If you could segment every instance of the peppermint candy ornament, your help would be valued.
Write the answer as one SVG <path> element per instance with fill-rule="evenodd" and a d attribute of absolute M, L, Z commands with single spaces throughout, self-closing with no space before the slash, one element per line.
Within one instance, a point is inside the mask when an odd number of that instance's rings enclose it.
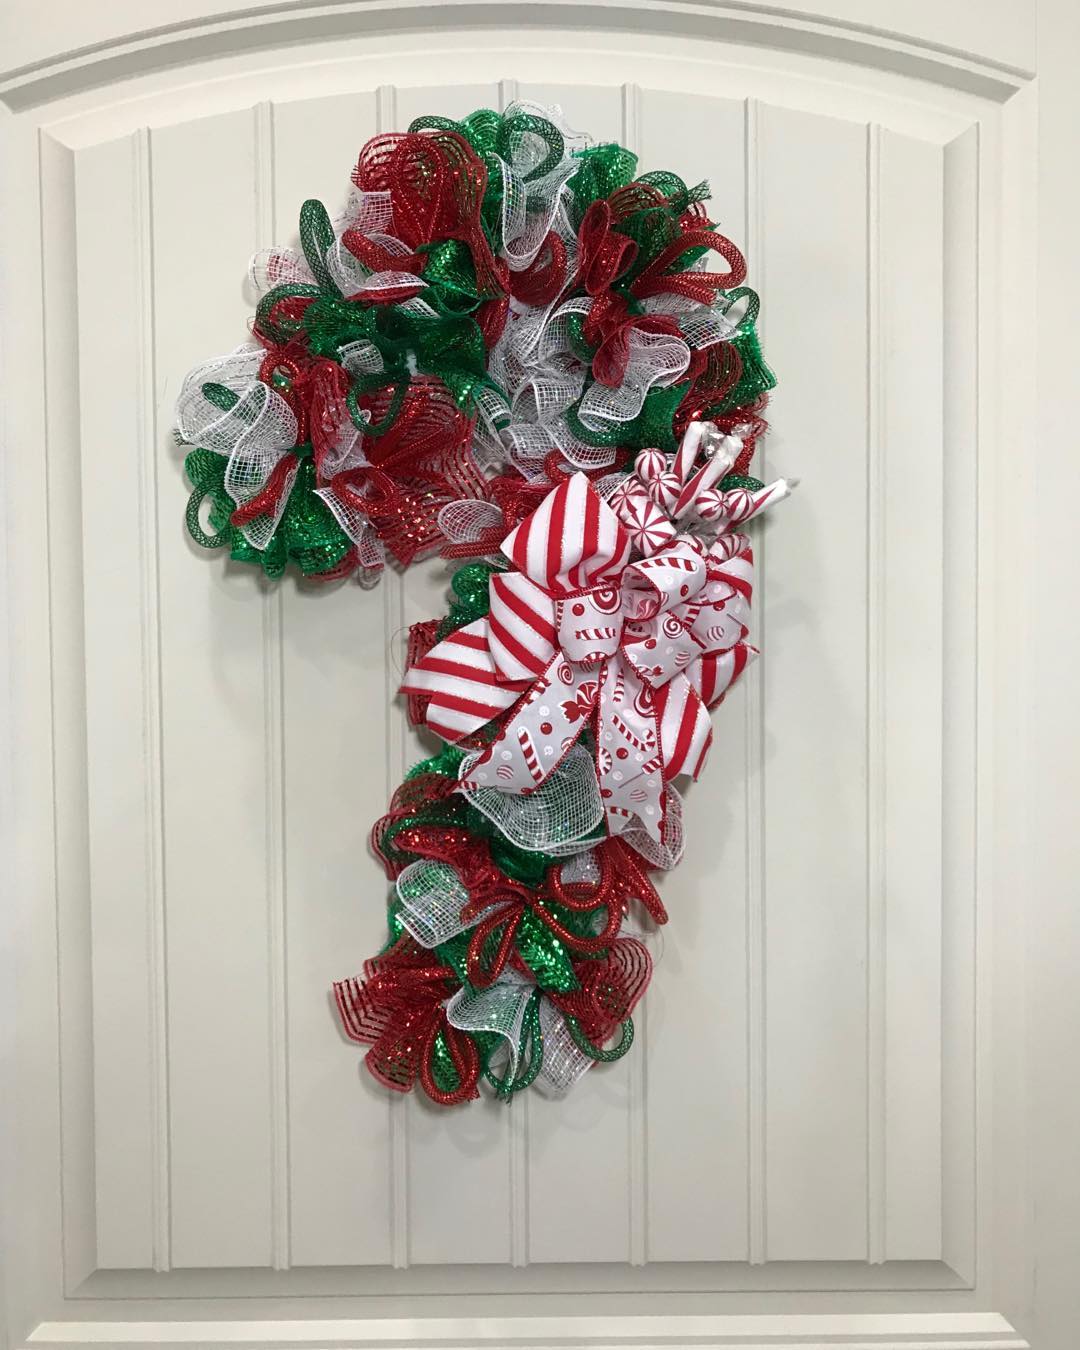
<path fill-rule="evenodd" d="M 737 487 L 725 493 L 712 485 L 723 478 L 745 449 L 740 436 L 722 434 L 714 425 L 694 422 L 687 428 L 677 453 L 671 458 L 654 449 L 643 450 L 636 459 L 633 473 L 610 494 L 610 503 L 633 538 L 635 547 L 644 554 L 653 554 L 668 546 L 678 533 L 678 526 L 695 529 L 698 535 L 714 537 L 732 525 L 746 521 L 768 505 L 787 497 L 795 483 L 782 478 L 753 492 Z"/>
<path fill-rule="evenodd" d="M 612 493 L 609 502 L 615 509 L 626 530 L 634 548 L 644 555 L 655 553 L 672 542 L 678 533 L 665 512 L 638 483 L 629 479 Z"/>

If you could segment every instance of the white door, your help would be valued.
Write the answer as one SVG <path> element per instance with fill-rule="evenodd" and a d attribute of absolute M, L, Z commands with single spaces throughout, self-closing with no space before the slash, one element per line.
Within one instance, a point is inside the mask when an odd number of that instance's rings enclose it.
<path fill-rule="evenodd" d="M 1048 466 L 1066 459 L 1068 362 L 1043 413 L 1060 439 L 1036 445 L 1035 192 L 1068 209 L 1067 164 L 1036 174 L 1040 87 L 1065 122 L 1080 110 L 1066 76 L 1076 28 L 1051 4 L 1037 47 L 1033 2 L 940 5 L 824 0 L 827 9 L 667 4 L 221 7 L 160 1 L 62 13 L 21 2 L 6 18 L 6 384 L 14 852 L 13 962 L 2 1005 L 17 1029 L 7 1120 L 16 1162 L 9 1203 L 9 1345 L 913 1345 L 1066 1349 L 1080 1331 L 1058 1286 L 1035 1287 L 1034 1187 L 1076 1222 L 1059 1156 L 1072 1101 L 1028 1027 L 1025 986 L 1063 1044 L 1054 942 L 1027 944 L 1024 909 L 1039 895 L 1063 943 L 1068 860 L 1033 833 L 1062 799 L 1031 770 L 1041 746 L 1070 766 L 1066 685 L 1050 680 L 1031 726 L 1037 615 L 1070 595 L 1062 574 L 1040 591 L 1032 521 L 1037 503 L 1073 538 Z M 592 1072 L 565 1103 L 536 1098 L 442 1113 L 376 1089 L 336 1030 L 326 991 L 379 945 L 386 888 L 364 834 L 421 748 L 393 700 L 405 624 L 443 613 L 447 568 L 433 562 L 378 589 L 267 586 L 190 546 L 182 527 L 186 491 L 170 425 L 180 379 L 195 362 L 239 343 L 250 311 L 242 274 L 255 248 L 292 240 L 303 199 L 341 200 L 359 145 L 428 111 L 455 116 L 519 96 L 560 104 L 570 123 L 713 187 L 715 214 L 747 252 L 768 360 L 779 376 L 766 462 L 803 485 L 758 537 L 760 663 L 718 714 L 712 766 L 689 797 L 689 851 L 664 893 L 673 918 L 630 1057 Z M 1043 324 L 1065 337 L 1069 295 L 1044 275 Z M 1043 1259 L 1065 1276 L 1065 1237 Z"/>

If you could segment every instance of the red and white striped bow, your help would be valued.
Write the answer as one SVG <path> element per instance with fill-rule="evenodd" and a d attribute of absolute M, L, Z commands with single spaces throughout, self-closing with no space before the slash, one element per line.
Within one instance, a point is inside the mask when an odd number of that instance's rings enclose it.
<path fill-rule="evenodd" d="M 628 532 L 580 472 L 557 487 L 503 542 L 502 551 L 517 569 L 491 577 L 489 615 L 449 635 L 408 671 L 402 690 L 427 698 L 425 722 L 446 741 L 458 741 L 512 708 L 499 736 L 470 767 L 462 783 L 520 794 L 532 792 L 552 774 L 588 725 L 594 732 L 598 776 L 610 833 L 619 835 L 637 818 L 655 840 L 662 840 L 666 783 L 682 773 L 699 774 L 712 737 L 708 709 L 717 703 L 756 651 L 746 642 L 752 586 L 752 551 L 745 535 L 726 534 L 709 548 L 687 535 L 651 556 L 632 563 Z"/>

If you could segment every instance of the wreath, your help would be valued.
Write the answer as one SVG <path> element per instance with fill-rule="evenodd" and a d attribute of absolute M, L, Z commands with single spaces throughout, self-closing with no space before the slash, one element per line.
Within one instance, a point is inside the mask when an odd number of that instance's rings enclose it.
<path fill-rule="evenodd" d="M 517 102 L 501 114 L 484 108 L 458 122 L 431 115 L 364 145 L 340 217 L 312 199 L 300 209 L 299 250 L 276 248 L 255 256 L 250 275 L 260 295 L 248 344 L 191 372 L 180 394 L 177 425 L 193 487 L 186 518 L 192 538 L 279 578 L 289 565 L 322 582 L 354 576 L 369 586 L 384 567 L 438 553 L 456 562 L 448 614 L 410 628 L 403 690 L 411 723 L 434 731 L 445 746 L 412 768 L 370 838 L 391 883 L 386 947 L 333 989 L 346 1035 L 368 1047 L 365 1064 L 381 1084 L 450 1105 L 478 1098 L 482 1082 L 504 1099 L 530 1085 L 562 1094 L 595 1062 L 619 1059 L 633 1043 L 632 1012 L 652 976 L 649 936 L 668 918 L 652 877 L 676 864 L 684 847 L 678 779 L 699 775 L 712 740 L 710 715 L 756 652 L 748 640 L 753 558 L 744 524 L 791 489 L 783 478 L 767 486 L 749 472 L 773 376 L 761 357 L 744 258 L 704 212 L 709 188 L 664 171 L 638 174 L 635 154 L 569 130 L 558 111 Z"/>

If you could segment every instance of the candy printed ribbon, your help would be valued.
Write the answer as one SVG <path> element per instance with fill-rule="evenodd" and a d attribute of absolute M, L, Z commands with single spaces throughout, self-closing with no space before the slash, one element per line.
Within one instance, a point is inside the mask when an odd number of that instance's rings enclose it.
<path fill-rule="evenodd" d="M 699 774 L 712 737 L 708 714 L 755 653 L 746 641 L 752 585 L 752 551 L 745 535 L 724 535 L 708 548 L 693 534 L 677 535 L 667 546 L 634 563 L 628 531 L 582 473 L 561 483 L 503 542 L 502 552 L 518 569 L 491 577 L 491 612 L 438 644 L 408 672 L 402 691 L 426 696 L 425 720 L 442 738 L 457 742 L 513 707 L 496 741 L 469 767 L 462 786 L 529 794 L 546 781 L 589 725 L 595 727 L 596 763 L 609 831 L 619 835 L 636 819 L 656 841 L 663 837 L 665 784 L 682 773 Z"/>

